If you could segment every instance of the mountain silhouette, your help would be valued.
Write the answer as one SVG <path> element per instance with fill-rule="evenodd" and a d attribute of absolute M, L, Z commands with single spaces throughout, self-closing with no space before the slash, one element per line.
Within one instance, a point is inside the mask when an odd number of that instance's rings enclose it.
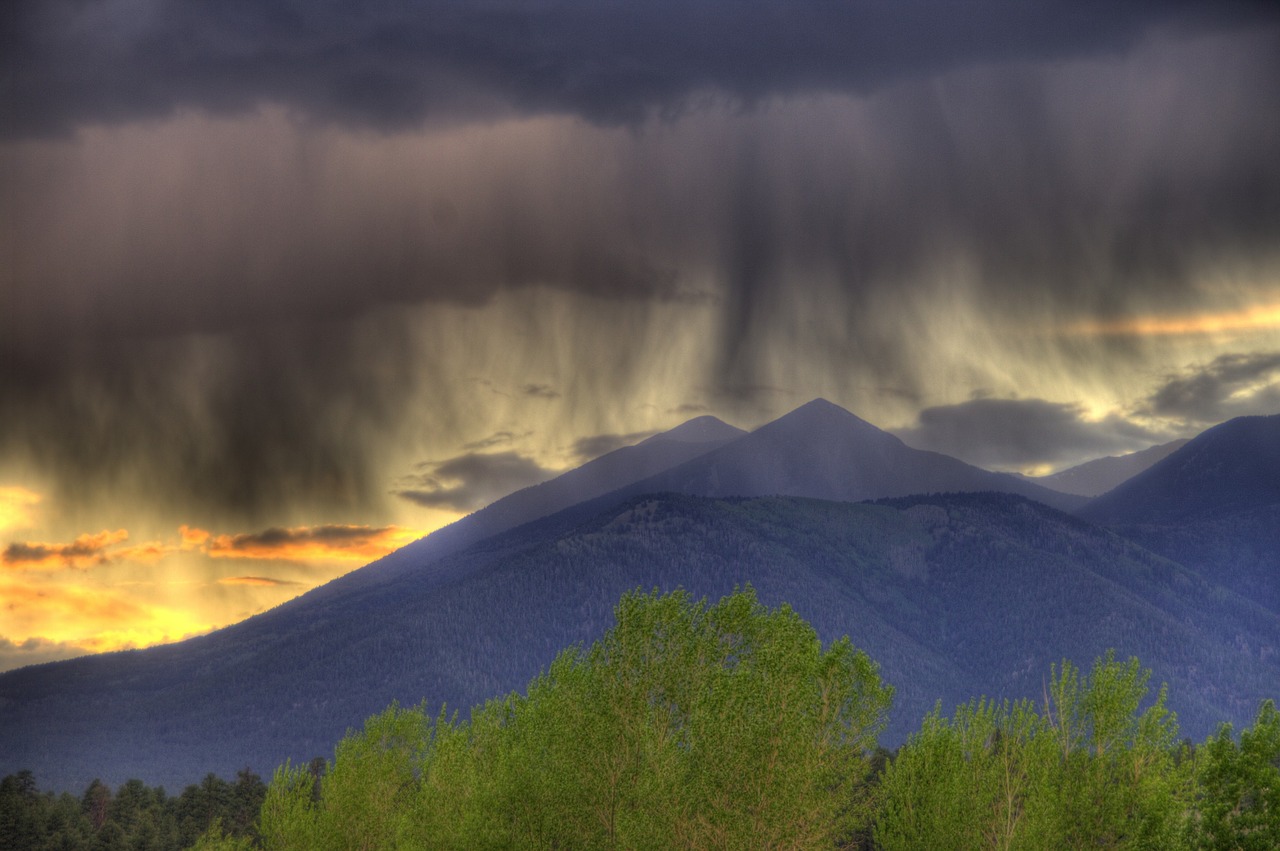
<path fill-rule="evenodd" d="M 1056 492 L 1015 476 L 983 470 L 946 455 L 912 448 L 895 436 L 876 427 L 844 409 L 819 398 L 716 450 L 627 487 L 626 494 L 668 491 L 710 497 L 784 495 L 848 501 L 858 501 L 928 493 L 969 492 L 1003 492 L 1021 495 L 1063 510 L 1079 507 L 1084 501 L 1080 497 Z"/>
<path fill-rule="evenodd" d="M 1087 504 L 1079 513 L 1087 519 L 1108 524 L 1165 523 L 1224 516 L 1280 503 L 1280 415 L 1235 418 L 1205 431 L 1166 458 Z"/>
<path fill-rule="evenodd" d="M 1112 489 L 1149 468 L 1186 444 L 1188 440 L 1177 440 L 1124 455 L 1098 458 L 1047 476 L 1029 477 L 1031 481 L 1054 490 L 1086 497 L 1096 497 Z"/>
<path fill-rule="evenodd" d="M 1209 429 L 1149 469 L 1087 504 L 1079 513 L 1091 521 L 1105 525 L 1153 550 L 1190 568 L 1208 580 L 1242 595 L 1280 614 L 1280 415 L 1239 417 Z"/>

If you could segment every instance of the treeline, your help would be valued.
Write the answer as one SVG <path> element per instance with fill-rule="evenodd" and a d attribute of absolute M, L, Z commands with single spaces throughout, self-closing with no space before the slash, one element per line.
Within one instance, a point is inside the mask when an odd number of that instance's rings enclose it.
<path fill-rule="evenodd" d="M 198 784 L 189 785 L 178 796 L 169 796 L 163 787 L 151 787 L 134 778 L 115 790 L 95 779 L 79 797 L 70 793 L 41 792 L 31 771 L 22 771 L 0 779 L 0 849 L 7 851 L 171 851 L 193 847 L 204 834 L 243 839 L 249 846 L 258 841 L 257 820 L 268 788 L 259 775 L 245 769 L 231 783 L 210 773 Z"/>
<path fill-rule="evenodd" d="M 338 743 L 332 763 L 279 767 L 253 819 L 228 813 L 197 838 L 194 848 L 207 849 L 581 848 L 1048 849 L 1075 847 L 1175 849 L 1270 849 L 1280 847 L 1280 711 L 1264 702 L 1253 725 L 1236 736 L 1228 724 L 1197 748 L 1182 740 L 1162 687 L 1154 697 L 1138 660 L 1104 656 L 1086 674 L 1067 662 L 1050 670 L 1041 702 L 973 701 L 947 716 L 937 707 L 895 755 L 877 748 L 893 695 L 872 660 L 844 639 L 824 648 L 813 629 L 786 606 L 768 611 L 749 588 L 710 606 L 685 594 L 627 594 L 617 608 L 617 624 L 592 646 L 568 648 L 526 691 L 478 707 L 467 720 L 392 706 Z M 183 845 L 102 844 L 102 826 L 80 835 L 87 844 L 12 846 L 38 848 L 179 847 Z M 85 800 L 44 796 L 46 806 L 90 812 Z"/>

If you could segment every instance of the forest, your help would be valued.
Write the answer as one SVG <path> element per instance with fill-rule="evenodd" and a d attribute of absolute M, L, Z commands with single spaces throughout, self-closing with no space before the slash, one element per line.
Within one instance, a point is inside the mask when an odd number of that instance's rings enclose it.
<path fill-rule="evenodd" d="M 1105 654 L 1086 673 L 1066 660 L 1044 672 L 1042 699 L 1012 702 L 976 698 L 946 714 L 939 703 L 895 753 L 877 746 L 895 693 L 871 658 L 844 638 L 824 646 L 813 628 L 785 604 L 768 609 L 749 586 L 710 604 L 685 592 L 628 592 L 617 605 L 616 622 L 596 643 L 568 647 L 525 690 L 477 706 L 468 717 L 392 705 L 337 742 L 332 759 L 278 767 L 268 785 L 246 770 L 232 784 L 210 775 L 174 799 L 133 779 L 115 791 L 95 781 L 82 796 L 41 792 L 29 771 L 0 780 L 0 849 L 157 849 L 674 848 L 1045 849 L 1062 847 L 1264 849 L 1280 847 L 1280 714 L 1271 700 L 1263 701 L 1252 724 L 1238 733 L 1227 723 L 1198 745 L 1182 738 L 1165 687 L 1154 688 L 1139 661 Z"/>

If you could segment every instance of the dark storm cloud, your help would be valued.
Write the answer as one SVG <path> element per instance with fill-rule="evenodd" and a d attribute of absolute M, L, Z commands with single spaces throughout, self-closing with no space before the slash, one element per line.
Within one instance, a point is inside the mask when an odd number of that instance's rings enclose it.
<path fill-rule="evenodd" d="M 187 518 L 209 516 L 248 521 L 303 499 L 318 507 L 347 512 L 378 503 L 386 483 L 373 469 L 367 439 L 385 438 L 406 415 L 402 388 L 409 385 L 406 345 L 391 324 L 372 342 L 346 326 L 280 327 L 218 339 L 91 341 L 54 340 L 44 361 L 9 359 L 0 375 L 0 457 L 22 458 L 58 476 L 51 498 L 68 507 L 105 495 L 146 493 Z M 446 400 L 437 402 L 437 410 L 449 411 Z"/>
<path fill-rule="evenodd" d="M 1165 382 L 1141 405 L 1141 412 L 1150 415 L 1178 419 L 1190 424 L 1215 423 L 1234 416 L 1280 413 L 1280 352 L 1257 352 L 1253 353 L 1221 355 L 1208 364 L 1191 367 L 1178 374 L 1167 376 Z M 1238 394 L 1247 391 L 1243 398 Z"/>
<path fill-rule="evenodd" d="M 414 347 L 421 329 L 394 317 L 408 304 L 488 306 L 508 291 L 547 286 L 634 309 L 606 352 L 564 349 L 564 374 L 610 363 L 614 373 L 597 379 L 603 397 L 664 353 L 644 321 L 656 301 L 715 312 L 713 363 L 689 363 L 681 374 L 721 411 L 758 405 L 761 419 L 795 401 L 781 386 L 796 376 L 838 377 L 860 369 L 907 400 L 926 398 L 931 339 L 950 326 L 957 303 L 992 321 L 1119 316 L 1156 303 L 1193 309 L 1198 275 L 1239 263 L 1247 275 L 1275 261 L 1280 238 L 1279 32 L 1264 4 L 1176 3 L 688 3 L 444 4 L 406 18 L 401 4 L 308 4 L 305 18 L 278 3 L 54 2 L 1 4 L 3 132 L 29 141 L 0 145 L 0 454 L 60 476 L 61 500 L 128 481 L 183 510 L 209 505 L 248 517 L 297 501 L 344 510 L 379 504 L 387 488 L 377 452 L 425 410 L 457 447 L 473 425 L 451 377 Z M 423 504 L 475 507 L 542 474 L 519 466 L 486 490 L 480 469 L 403 494 Z M 267 100 L 292 108 L 221 123 L 190 112 L 151 127 L 126 122 L 188 106 L 234 117 Z M 1131 340 L 1063 342 L 1062 358 L 1087 364 L 1104 345 L 1140 360 Z M 604 124 L 545 119 L 460 127 L 456 118 L 572 112 Z M 510 342 L 532 354 L 573 324 L 559 315 Z M 395 130 L 428 120 L 423 134 L 340 133 L 327 121 Z M 767 100 L 768 93 L 871 92 L 867 98 Z M 688 95 L 716 89 L 731 102 L 694 109 Z M 503 388 L 542 388 L 522 374 L 496 376 Z M 28 140 L 81 127 L 74 143 Z M 634 121 L 651 108 L 673 120 Z M 568 381 L 553 392 L 589 398 Z"/>
<path fill-rule="evenodd" d="M 211 552 L 230 551 L 292 549 L 303 543 L 315 543 L 339 548 L 350 543 L 363 541 L 386 532 L 386 528 L 373 528 L 365 526 L 335 525 L 324 525 L 294 529 L 275 527 L 255 533 L 244 533 L 218 537 L 215 544 L 209 547 Z"/>
<path fill-rule="evenodd" d="M 747 103 L 768 94 L 821 90 L 863 90 L 898 77 L 929 74 L 965 63 L 1045 58 L 1125 48 L 1152 25 L 1212 26 L 1271 16 L 1265 3 L 1071 0 L 1031 3 L 1020 0 L 876 2 L 669 0 L 642 3 L 560 2 L 439 2 L 418 6 L 385 0 L 297 4 L 276 0 L 247 3 L 215 0 L 25 0 L 4 5 L 6 133 L 19 135 L 64 132 L 83 122 L 116 121 L 163 115 L 182 105 L 222 112 L 242 110 L 264 101 L 282 103 L 325 119 L 396 129 L 434 118 L 466 118 L 508 110 L 570 112 L 605 121 L 632 121 L 651 111 L 680 111 L 697 92 L 712 89 Z"/>
<path fill-rule="evenodd" d="M 927 408 L 920 412 L 916 426 L 895 433 L 911 446 L 948 454 L 978 465 L 1007 469 L 1043 464 L 1052 464 L 1146 448 L 1159 440 L 1157 435 L 1120 417 L 1111 417 L 1095 422 L 1084 420 L 1081 406 L 1034 399 L 1009 399 L 979 398 L 960 404 Z"/>
<path fill-rule="evenodd" d="M 418 505 L 451 509 L 459 511 L 473 511 L 510 493 L 549 479 L 556 474 L 531 459 L 512 451 L 493 453 L 469 453 L 441 462 L 424 462 L 418 466 L 426 472 L 401 479 L 403 489 L 396 491 L 397 495 Z"/>

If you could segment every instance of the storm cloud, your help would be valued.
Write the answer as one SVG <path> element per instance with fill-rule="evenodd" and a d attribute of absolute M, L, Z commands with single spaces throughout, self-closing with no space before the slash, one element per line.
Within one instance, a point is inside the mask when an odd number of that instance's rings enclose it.
<path fill-rule="evenodd" d="M 471 119 L 508 113 L 569 112 L 604 122 L 637 121 L 655 112 L 670 114 L 695 107 L 697 96 L 709 92 L 747 104 L 770 95 L 818 91 L 862 92 L 898 78 L 933 75 L 963 64 L 1049 59 L 1123 50 L 1153 27 L 1214 27 L 1276 17 L 1269 4 L 1258 2 L 1012 2 L 1000 0 L 961 4 L 920 0 L 897 3 L 758 2 L 729 4 L 712 0 L 618 4 L 579 0 L 557 3 L 434 3 L 425 8 L 378 0 L 308 4 L 305 12 L 281 0 L 245 3 L 120 0 L 22 0 L 6 5 L 4 32 L 9 135 L 65 133 L 84 123 L 123 121 L 166 116 L 179 107 L 194 106 L 220 113 L 243 111 L 265 102 L 284 104 L 323 119 L 399 131 L 429 121 Z"/>
<path fill-rule="evenodd" d="M 1146 401 L 1141 410 L 1152 415 L 1176 419 L 1191 425 L 1211 424 L 1236 416 L 1276 413 L 1280 408 L 1280 352 L 1272 351 L 1221 355 L 1207 364 L 1193 366 L 1166 377 L 1165 381 Z"/>
<path fill-rule="evenodd" d="M 974 464 L 1006 469 L 1056 464 L 1081 457 L 1094 457 L 1124 453 L 1146 448 L 1158 441 L 1159 435 L 1117 416 L 1112 416 L 1096 422 L 1087 420 L 1081 406 L 1034 399 L 988 399 L 971 400 L 960 404 L 927 408 L 921 411 L 916 425 L 896 432 L 907 444 L 961 458 Z"/>
<path fill-rule="evenodd" d="M 1270 3 L 793 3 L 439 4 L 426 15 L 393 3 L 313 4 L 304 16 L 281 3 L 62 2 L 8 4 L 4 16 L 4 143 L 0 147 L 0 422 L 0 462 L 53 479 L 58 503 L 95 502 L 122 487 L 200 516 L 248 521 L 300 501 L 327 515 L 372 520 L 393 501 L 465 511 L 548 473 L 547 445 L 673 424 L 633 420 L 637 410 L 703 409 L 757 423 L 817 394 L 838 400 L 878 423 L 911 423 L 923 405 L 942 410 L 979 385 L 1005 396 L 1064 398 L 1099 374 L 1170 373 L 1141 339 L 1051 338 L 1055 323 L 1119 319 L 1158 308 L 1193 313 L 1220 291 L 1247 305 L 1272 298 L 1280 256 L 1279 24 Z M 395 487 L 405 500 L 388 500 L 388 485 L 411 458 L 446 457 L 462 446 L 490 467 Z M 1074 452 L 1116 451 L 1127 436 L 1077 422 L 1066 408 L 1052 433 Z M 1211 411 L 1175 375 L 1149 412 Z M 1018 435 L 1009 464 L 1067 453 Z M 479 435 L 506 434 L 513 462 L 499 470 Z M 476 404 L 472 374 L 502 388 L 493 404 Z M 965 426 L 919 423 L 939 446 Z M 519 441 L 542 440 L 540 457 Z"/>
<path fill-rule="evenodd" d="M 425 471 L 403 478 L 397 495 L 420 506 L 445 507 L 464 512 L 474 511 L 507 494 L 549 479 L 556 474 L 531 459 L 512 451 L 491 453 L 469 453 L 440 462 L 424 462 L 418 466 Z"/>

